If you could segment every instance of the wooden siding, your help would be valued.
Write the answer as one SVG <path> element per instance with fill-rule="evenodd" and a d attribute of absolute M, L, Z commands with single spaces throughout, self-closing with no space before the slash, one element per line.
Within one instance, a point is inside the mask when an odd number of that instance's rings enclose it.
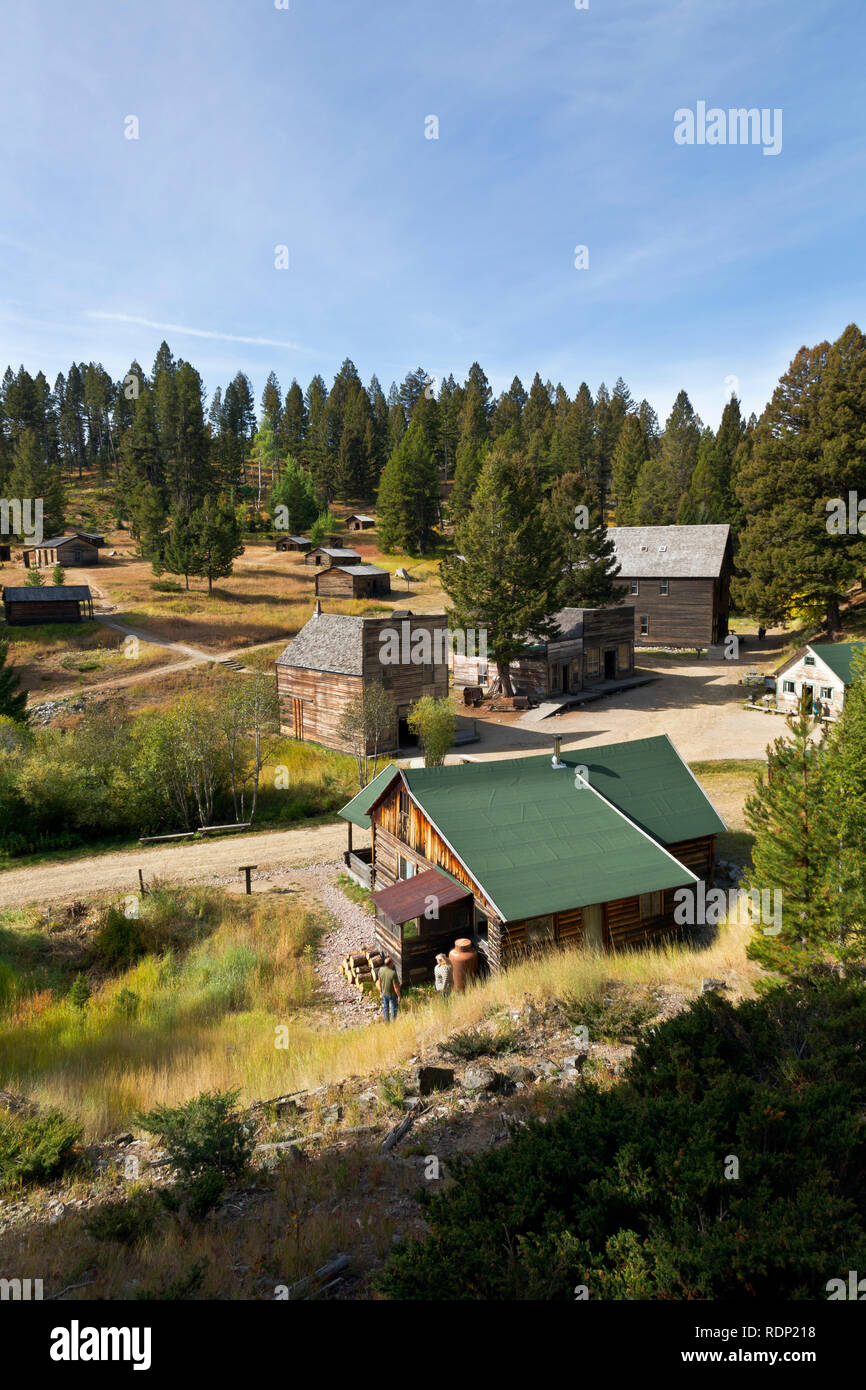
<path fill-rule="evenodd" d="M 384 618 L 364 624 L 363 668 L 366 680 L 381 680 L 393 699 L 399 716 L 403 717 L 412 703 L 425 696 L 441 699 L 448 695 L 447 636 L 447 620 L 443 614 L 407 619 Z M 395 632 L 400 640 L 400 656 L 411 656 L 415 633 L 427 634 L 426 642 L 434 660 L 428 664 L 412 661 L 398 663 L 382 661 L 388 650 L 388 637 Z"/>
<path fill-rule="evenodd" d="M 426 979 L 432 979 L 436 955 L 441 952 L 447 954 L 459 937 L 472 935 L 471 914 L 471 901 L 467 900 L 442 907 L 439 920 L 429 920 L 422 916 L 418 919 L 419 935 L 404 937 L 401 928 L 394 925 L 377 909 L 375 932 L 377 945 L 386 953 L 393 957 L 401 984 Z"/>
<path fill-rule="evenodd" d="M 277 686 L 280 710 L 280 729 L 284 735 L 297 738 L 346 751 L 352 751 L 346 741 L 339 738 L 338 727 L 342 714 L 350 700 L 360 693 L 363 684 L 362 677 L 304 670 L 300 668 L 277 666 Z M 301 733 L 297 733 L 299 714 L 296 703 L 301 701 Z"/>
<path fill-rule="evenodd" d="M 83 540 L 72 539 L 65 544 L 54 547 L 34 546 L 23 551 L 23 561 L 26 568 L 43 568 L 60 564 L 64 566 L 72 567 L 96 564 L 99 559 L 99 550 L 95 545 Z"/>
<path fill-rule="evenodd" d="M 63 600 L 52 602 L 47 601 L 31 602 L 6 601 L 4 605 L 6 622 L 10 625 L 34 625 L 48 623 L 81 622 L 81 609 L 80 602 L 76 600 Z"/>
<path fill-rule="evenodd" d="M 661 595 L 661 580 L 641 578 L 638 595 L 628 592 L 629 603 L 634 605 L 634 639 L 636 644 L 693 647 L 712 645 L 715 641 L 718 624 L 716 582 L 710 578 L 669 578 L 667 596 Z M 645 616 L 648 620 L 648 632 L 642 636 L 640 619 Z M 630 584 L 626 576 L 619 576 Z"/>
<path fill-rule="evenodd" d="M 349 598 L 359 598 L 391 594 L 390 574 L 350 574 L 332 566 L 317 573 L 315 580 L 315 591 L 318 596 Z"/>

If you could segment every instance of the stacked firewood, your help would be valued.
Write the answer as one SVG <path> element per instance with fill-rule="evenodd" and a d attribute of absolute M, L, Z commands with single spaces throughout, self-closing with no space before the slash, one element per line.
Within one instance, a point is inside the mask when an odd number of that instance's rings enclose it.
<path fill-rule="evenodd" d="M 341 963 L 340 972 L 348 982 L 356 988 L 362 994 L 366 985 L 371 985 L 375 982 L 377 969 L 383 964 L 384 958 L 382 952 L 370 947 L 362 946 L 356 951 L 344 957 Z"/>

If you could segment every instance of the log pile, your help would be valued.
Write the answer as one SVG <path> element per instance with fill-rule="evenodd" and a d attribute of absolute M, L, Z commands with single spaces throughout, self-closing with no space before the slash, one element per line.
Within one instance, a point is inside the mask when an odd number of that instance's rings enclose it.
<path fill-rule="evenodd" d="M 382 952 L 373 947 L 362 946 L 356 951 L 344 957 L 340 966 L 340 972 L 350 985 L 354 986 L 362 994 L 366 985 L 375 983 L 377 969 L 383 964 L 384 956 Z"/>

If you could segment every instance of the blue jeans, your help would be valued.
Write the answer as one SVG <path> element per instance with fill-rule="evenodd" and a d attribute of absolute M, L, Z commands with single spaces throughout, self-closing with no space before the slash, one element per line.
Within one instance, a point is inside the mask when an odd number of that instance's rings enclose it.
<path fill-rule="evenodd" d="M 382 995 L 384 1021 L 387 1023 L 396 1018 L 398 1009 L 398 1000 L 396 995 Z"/>

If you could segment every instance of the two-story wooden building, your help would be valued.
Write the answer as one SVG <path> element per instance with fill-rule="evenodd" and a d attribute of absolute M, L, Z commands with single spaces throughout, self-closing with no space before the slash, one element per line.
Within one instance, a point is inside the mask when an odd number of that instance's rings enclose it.
<path fill-rule="evenodd" d="M 634 605 L 634 638 L 638 645 L 705 648 L 722 642 L 727 634 L 730 603 L 730 580 L 733 566 L 730 527 L 726 525 L 615 527 L 609 531 L 619 569 L 617 580 L 625 589 L 629 603 Z"/>
<path fill-rule="evenodd" d="M 554 754 L 422 769 L 387 768 L 340 812 L 351 825 L 371 830 L 371 883 L 376 891 L 409 879 L 417 885 L 415 901 L 401 900 L 400 910 L 411 931 L 402 936 L 392 913 L 376 927 L 379 944 L 400 964 L 405 958 L 409 973 L 430 971 L 437 951 L 446 949 L 435 910 L 438 880 L 453 912 L 455 883 L 467 893 L 465 930 L 493 972 L 539 949 L 583 945 L 600 951 L 650 942 L 678 932 L 676 890 L 697 891 L 698 880 L 713 883 L 716 835 L 726 826 L 666 735 L 562 753 L 554 740 Z"/>
<path fill-rule="evenodd" d="M 411 705 L 424 696 L 440 699 L 448 694 L 447 643 L 447 620 L 444 613 L 405 616 L 361 617 L 324 613 L 318 600 L 313 615 L 276 661 L 281 731 L 288 736 L 348 751 L 348 745 L 338 731 L 343 712 L 369 682 L 379 681 L 389 691 L 396 707 L 393 727 L 378 751 L 396 750 L 407 737 L 406 721 Z"/>
<path fill-rule="evenodd" d="M 509 667 L 514 693 L 539 698 L 576 693 L 607 682 L 630 679 L 634 674 L 634 609 L 626 605 L 599 608 L 564 608 L 553 616 L 558 630 L 553 638 L 536 641 L 530 640 Z M 453 676 L 456 685 L 486 685 L 497 676 L 495 663 L 476 653 L 455 651 L 452 658 Z"/>

